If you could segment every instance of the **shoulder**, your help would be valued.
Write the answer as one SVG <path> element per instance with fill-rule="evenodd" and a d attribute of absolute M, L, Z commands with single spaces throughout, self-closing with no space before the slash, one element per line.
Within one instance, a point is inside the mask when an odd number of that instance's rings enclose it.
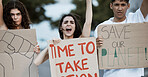
<path fill-rule="evenodd" d="M 112 24 L 113 22 L 112 23 L 113 18 L 113 17 L 97 25 L 96 30 L 98 27 L 98 26 L 106 24 Z"/>
<path fill-rule="evenodd" d="M 5 23 L 1 25 L 0 26 L 0 30 L 8 30 L 7 25 L 6 27 Z"/>
<path fill-rule="evenodd" d="M 136 9 L 136 12 L 132 13 L 134 12 L 129 12 L 128 17 L 136 15 L 142 15 L 142 13 L 140 9 L 140 7 L 137 11 Z"/>
<path fill-rule="evenodd" d="M 127 17 L 128 22 L 132 23 L 131 22 L 135 23 L 138 22 L 136 23 L 140 22 L 144 22 L 145 20 L 143 15 L 140 9 L 140 8 L 134 13 L 132 13 L 130 12 Z"/>
<path fill-rule="evenodd" d="M 111 18 L 97 25 L 94 32 L 94 36 L 97 37 L 97 30 L 100 25 L 108 24 L 112 24 L 113 22 L 112 23 L 113 17 L 111 17 Z"/>

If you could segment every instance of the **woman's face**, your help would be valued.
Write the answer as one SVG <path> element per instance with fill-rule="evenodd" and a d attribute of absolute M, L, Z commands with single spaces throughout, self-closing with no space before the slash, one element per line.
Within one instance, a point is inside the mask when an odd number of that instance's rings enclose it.
<path fill-rule="evenodd" d="M 22 21 L 22 17 L 21 12 L 17 9 L 11 9 L 10 14 L 12 18 L 16 25 L 20 25 Z"/>
<path fill-rule="evenodd" d="M 73 18 L 74 17 L 68 16 L 66 16 L 63 20 L 61 29 L 62 29 L 64 37 L 72 37 L 73 39 L 74 30 L 75 32 L 75 22 Z"/>

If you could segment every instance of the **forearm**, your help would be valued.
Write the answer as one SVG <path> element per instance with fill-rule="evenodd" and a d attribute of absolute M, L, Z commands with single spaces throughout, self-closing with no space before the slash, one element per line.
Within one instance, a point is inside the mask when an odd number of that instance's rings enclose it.
<path fill-rule="evenodd" d="M 82 36 L 83 37 L 89 37 L 90 35 L 91 28 L 92 18 L 92 0 L 86 0 L 86 7 L 87 5 L 86 9 L 86 13 L 85 18 L 86 16 L 85 22 L 83 27 Z"/>
<path fill-rule="evenodd" d="M 142 4 L 140 9 L 145 19 L 146 15 L 147 17 L 148 11 L 148 0 L 143 0 Z"/>
<path fill-rule="evenodd" d="M 2 0 L 0 0 L 0 4 L 2 4 Z"/>
<path fill-rule="evenodd" d="M 4 23 L 3 16 L 3 7 L 2 0 L 0 0 L 0 30 L 7 28 L 6 27 Z"/>
<path fill-rule="evenodd" d="M 0 17 L 2 20 L 3 16 L 3 7 L 2 0 L 0 0 Z"/>
<path fill-rule="evenodd" d="M 49 57 L 48 53 L 48 49 L 46 47 L 36 58 L 34 61 L 34 62 L 36 65 L 40 65 L 41 64 L 49 58 L 48 55 Z"/>

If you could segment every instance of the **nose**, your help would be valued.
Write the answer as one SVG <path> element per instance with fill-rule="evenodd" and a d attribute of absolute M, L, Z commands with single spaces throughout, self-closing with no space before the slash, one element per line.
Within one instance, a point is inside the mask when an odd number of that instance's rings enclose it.
<path fill-rule="evenodd" d="M 118 10 L 122 10 L 122 6 L 120 5 L 119 4 Z"/>
<path fill-rule="evenodd" d="M 66 24 L 69 26 L 72 24 L 69 22 Z"/>
<path fill-rule="evenodd" d="M 17 19 L 19 17 L 16 15 L 14 15 L 14 19 Z"/>

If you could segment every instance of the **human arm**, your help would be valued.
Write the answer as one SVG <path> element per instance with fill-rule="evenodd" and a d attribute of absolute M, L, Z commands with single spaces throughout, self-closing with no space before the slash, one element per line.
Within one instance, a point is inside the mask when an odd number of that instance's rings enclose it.
<path fill-rule="evenodd" d="M 86 7 L 87 5 L 86 9 L 86 13 L 85 18 L 86 16 L 85 22 L 83 28 L 81 37 L 89 37 L 90 35 L 91 30 L 92 16 L 92 0 L 86 0 Z"/>
<path fill-rule="evenodd" d="M 7 28 L 4 22 L 3 17 L 3 7 L 2 0 L 0 0 L 0 30 L 7 30 Z"/>
<path fill-rule="evenodd" d="M 37 44 L 34 48 L 34 52 L 37 54 L 41 53 L 40 52 L 40 48 L 38 44 L 37 42 Z"/>
<path fill-rule="evenodd" d="M 0 26 L 3 25 L 3 7 L 2 0 L 0 0 Z"/>
<path fill-rule="evenodd" d="M 40 53 L 40 50 L 39 45 L 36 45 L 34 49 L 34 50 L 38 55 L 34 61 L 34 62 L 37 66 L 41 64 L 47 60 L 49 59 L 48 48 L 46 48 Z M 52 40 L 54 45 L 58 44 L 58 42 L 59 44 L 61 40 L 60 39 L 56 39 L 56 38 Z M 39 52 L 40 54 L 38 54 Z"/>
<path fill-rule="evenodd" d="M 148 0 L 143 0 L 142 4 L 140 9 L 145 19 L 146 15 L 147 17 L 148 11 Z"/>
<path fill-rule="evenodd" d="M 96 39 L 96 44 L 97 48 L 102 46 L 103 42 L 103 39 L 102 38 L 98 36 Z"/>
<path fill-rule="evenodd" d="M 97 48 L 102 46 L 103 44 L 103 38 L 100 36 L 98 36 L 98 31 L 97 30 L 99 25 L 98 25 L 95 30 L 94 33 L 94 37 L 96 37 L 96 44 Z"/>
<path fill-rule="evenodd" d="M 48 59 L 49 59 L 48 49 L 46 48 L 39 54 L 38 55 L 34 61 L 34 62 L 37 66 L 41 64 Z"/>

